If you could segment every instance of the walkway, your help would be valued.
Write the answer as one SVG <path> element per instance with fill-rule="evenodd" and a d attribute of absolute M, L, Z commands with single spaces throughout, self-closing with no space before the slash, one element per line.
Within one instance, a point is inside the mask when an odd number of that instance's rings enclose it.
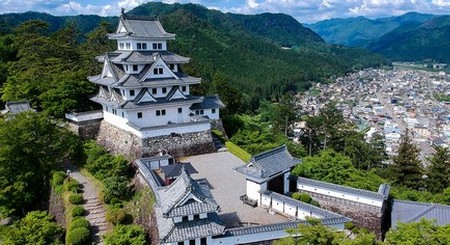
<path fill-rule="evenodd" d="M 106 211 L 103 205 L 102 201 L 99 197 L 99 191 L 95 185 L 89 179 L 82 175 L 76 167 L 72 166 L 70 167 L 71 173 L 71 177 L 77 180 L 82 186 L 84 202 L 83 206 L 87 213 L 86 218 L 91 224 L 91 234 L 92 242 L 96 244 L 103 244 L 102 236 L 108 232 L 109 225 L 105 218 Z"/>

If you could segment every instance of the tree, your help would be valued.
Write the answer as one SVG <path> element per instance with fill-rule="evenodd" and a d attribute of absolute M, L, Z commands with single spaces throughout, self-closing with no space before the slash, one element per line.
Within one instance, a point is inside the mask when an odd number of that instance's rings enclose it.
<path fill-rule="evenodd" d="M 355 234 L 354 238 L 348 238 L 344 232 L 335 230 L 327 226 L 325 226 L 317 219 L 311 218 L 307 218 L 308 224 L 300 224 L 298 228 L 288 229 L 287 232 L 291 235 L 287 237 L 275 242 L 274 245 L 293 245 L 291 244 L 306 245 L 314 244 L 321 245 L 361 245 L 380 244 L 382 243 L 377 241 L 373 233 L 359 233 Z"/>
<path fill-rule="evenodd" d="M 214 76 L 212 82 L 214 91 L 218 94 L 220 98 L 226 107 L 223 111 L 223 115 L 231 115 L 242 111 L 242 93 L 237 89 L 230 84 L 227 77 L 223 73 L 217 72 Z"/>
<path fill-rule="evenodd" d="M 275 104 L 275 109 L 272 121 L 273 128 L 279 132 L 283 133 L 286 136 L 288 136 L 288 129 L 292 127 L 292 125 L 298 118 L 300 109 L 294 97 L 291 93 L 286 93 L 281 99 L 279 103 Z"/>
<path fill-rule="evenodd" d="M 142 245 L 146 244 L 146 239 L 144 230 L 139 226 L 137 225 L 116 225 L 114 228 L 113 232 L 110 234 L 105 235 L 105 244 L 108 245 Z"/>
<path fill-rule="evenodd" d="M 45 195 L 48 188 L 50 172 L 62 164 L 63 160 L 74 158 L 80 149 L 79 139 L 67 130 L 54 124 L 44 114 L 29 112 L 24 112 L 12 118 L 0 121 L 0 215 L 5 216 L 22 211 L 23 215 L 25 210 L 30 209 L 33 205 L 37 206 Z"/>
<path fill-rule="evenodd" d="M 43 211 L 32 211 L 27 214 L 23 219 L 6 228 L 0 234 L 0 241 L 2 241 L 2 244 L 9 245 L 42 245 L 51 244 L 55 245 L 59 244 L 63 244 L 61 240 L 64 231 L 62 227 L 53 221 L 52 217 Z"/>
<path fill-rule="evenodd" d="M 450 152 L 448 148 L 440 147 L 435 148 L 436 151 L 430 160 L 430 164 L 427 169 L 427 175 L 428 177 L 426 181 L 427 183 L 427 189 L 434 193 L 439 193 L 444 189 L 450 186 Z"/>
<path fill-rule="evenodd" d="M 398 185 L 402 185 L 406 187 L 412 188 L 417 190 L 422 187 L 422 178 L 424 173 L 421 161 L 419 159 L 419 150 L 416 145 L 412 142 L 407 130 L 407 132 L 402 137 L 398 152 L 398 155 L 393 158 L 393 163 L 390 167 L 389 173 L 393 182 Z"/>
<path fill-rule="evenodd" d="M 399 223 L 396 229 L 390 229 L 386 234 L 386 244 L 389 245 L 404 244 L 427 245 L 450 244 L 450 225 L 438 226 L 435 221 L 425 220 L 427 219 L 423 219 L 418 222 L 408 223 Z"/>
<path fill-rule="evenodd" d="M 369 143 L 370 150 L 370 164 L 371 165 L 367 166 L 367 170 L 369 170 L 373 168 L 381 168 L 385 166 L 384 161 L 388 159 L 388 156 L 385 150 L 385 143 L 383 135 L 379 134 L 380 133 L 376 133 L 372 135 L 372 138 Z"/>

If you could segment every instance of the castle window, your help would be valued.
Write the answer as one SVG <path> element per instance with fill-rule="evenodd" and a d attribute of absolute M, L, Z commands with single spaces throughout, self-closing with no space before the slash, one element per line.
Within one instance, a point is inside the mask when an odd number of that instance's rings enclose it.
<path fill-rule="evenodd" d="M 145 50 L 147 49 L 147 43 L 142 43 L 142 49 Z"/>
<path fill-rule="evenodd" d="M 156 116 L 161 116 L 161 111 L 160 110 L 156 110 Z M 184 218 L 184 217 L 183 216 L 183 218 Z"/>
<path fill-rule="evenodd" d="M 211 108 L 211 113 L 214 114 L 216 113 L 216 109 L 214 107 L 212 110 Z"/>
<path fill-rule="evenodd" d="M 157 88 L 152 88 L 152 94 L 157 94 Z"/>
<path fill-rule="evenodd" d="M 161 113 L 163 116 L 166 115 L 166 110 L 164 109 L 160 111 L 162 112 Z"/>
<path fill-rule="evenodd" d="M 124 48 L 124 43 L 119 43 L 119 49 L 123 50 Z"/>
<path fill-rule="evenodd" d="M 121 112 L 121 115 L 124 119 L 124 112 Z"/>
<path fill-rule="evenodd" d="M 154 75 L 163 74 L 163 68 L 154 68 L 153 73 Z"/>
<path fill-rule="evenodd" d="M 131 49 L 131 44 L 130 43 L 126 43 L 126 49 Z"/>
<path fill-rule="evenodd" d="M 188 220 L 188 216 L 183 216 L 182 219 L 183 222 L 187 222 Z"/>
<path fill-rule="evenodd" d="M 155 43 L 154 42 L 152 46 L 154 51 L 155 50 L 157 49 L 157 44 Z"/>
<path fill-rule="evenodd" d="M 142 49 L 142 44 L 141 43 L 137 43 L 137 48 L 138 50 Z"/>
<path fill-rule="evenodd" d="M 202 245 L 206 245 L 207 243 L 207 238 L 201 238 L 200 243 Z"/>
<path fill-rule="evenodd" d="M 182 108 L 178 108 L 178 113 L 182 113 Z"/>
<path fill-rule="evenodd" d="M 158 43 L 158 49 L 161 50 L 162 50 L 162 43 Z"/>
<path fill-rule="evenodd" d="M 137 118 L 140 118 L 138 119 L 142 118 L 143 115 L 142 112 L 138 112 L 137 114 Z"/>
<path fill-rule="evenodd" d="M 134 90 L 130 90 L 130 92 L 129 90 L 130 96 L 135 96 L 135 91 Z"/>
<path fill-rule="evenodd" d="M 172 70 L 174 70 L 175 66 L 174 64 L 169 64 L 169 68 Z"/>
<path fill-rule="evenodd" d="M 204 110 L 200 110 L 200 115 L 203 115 L 204 114 Z"/>
<path fill-rule="evenodd" d="M 186 92 L 187 88 L 186 86 L 182 86 L 182 92 Z"/>
<path fill-rule="evenodd" d="M 167 88 L 165 87 L 162 88 L 162 92 L 163 94 L 167 93 Z"/>
<path fill-rule="evenodd" d="M 138 71 L 138 65 L 133 65 L 133 71 Z"/>
<path fill-rule="evenodd" d="M 200 219 L 200 215 L 199 214 L 195 214 L 194 216 L 194 220 L 199 220 Z"/>
<path fill-rule="evenodd" d="M 180 241 L 182 242 L 178 242 L 178 245 L 184 245 L 184 241 Z"/>
<path fill-rule="evenodd" d="M 189 245 L 195 245 L 196 243 L 195 239 L 193 240 L 189 240 Z"/>
<path fill-rule="evenodd" d="M 156 116 L 162 116 L 166 115 L 166 110 L 164 109 L 162 110 L 156 110 Z"/>
<path fill-rule="evenodd" d="M 116 115 L 117 111 L 116 113 L 116 109 L 112 109 L 113 114 Z"/>

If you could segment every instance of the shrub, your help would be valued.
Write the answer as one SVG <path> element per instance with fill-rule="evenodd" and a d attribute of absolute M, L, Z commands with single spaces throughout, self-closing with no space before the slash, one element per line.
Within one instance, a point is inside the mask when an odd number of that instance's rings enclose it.
<path fill-rule="evenodd" d="M 125 223 L 127 216 L 126 212 L 122 209 L 113 208 L 113 209 L 108 210 L 106 214 L 106 219 L 114 225 L 121 224 Z"/>
<path fill-rule="evenodd" d="M 292 198 L 298 200 L 300 200 L 301 195 L 302 194 L 298 192 L 294 192 L 293 194 L 292 192 Z"/>
<path fill-rule="evenodd" d="M 302 193 L 300 196 L 299 200 L 306 203 L 310 203 L 312 201 L 311 197 L 307 194 L 306 193 Z"/>
<path fill-rule="evenodd" d="M 74 206 L 72 210 L 72 217 L 83 216 L 85 212 L 85 209 L 81 206 Z"/>
<path fill-rule="evenodd" d="M 311 200 L 310 204 L 314 206 L 320 207 L 320 203 L 314 200 Z"/>
<path fill-rule="evenodd" d="M 351 222 L 346 222 L 344 226 L 346 228 L 344 229 L 351 230 L 356 226 Z"/>
<path fill-rule="evenodd" d="M 58 172 L 54 172 L 52 176 L 52 181 L 51 183 L 53 187 L 57 187 L 63 185 L 64 181 L 64 180 L 66 177 L 65 173 L 61 171 L 56 171 Z"/>
<path fill-rule="evenodd" d="M 76 228 L 71 231 L 67 234 L 66 240 L 66 244 L 70 244 L 74 245 L 83 244 L 89 240 L 90 236 L 90 230 L 83 227 L 79 227 L 81 228 Z"/>
<path fill-rule="evenodd" d="M 69 202 L 72 204 L 81 204 L 83 200 L 83 198 L 81 194 L 71 194 L 69 197 Z"/>
<path fill-rule="evenodd" d="M 108 245 L 120 245 L 124 244 L 135 245 L 142 245 L 147 244 L 146 242 L 146 238 L 145 233 L 143 228 L 137 225 L 117 225 L 116 227 L 115 225 L 113 232 L 105 236 L 105 244 Z"/>
<path fill-rule="evenodd" d="M 127 185 L 128 183 L 126 178 L 122 176 L 112 176 L 114 177 L 109 177 L 105 179 L 104 180 L 104 201 L 107 203 L 111 203 L 112 199 L 115 198 L 119 198 L 117 199 L 124 198 L 128 193 L 128 187 Z"/>
<path fill-rule="evenodd" d="M 71 191 L 77 193 L 81 188 L 81 184 L 80 186 L 79 182 L 74 179 L 71 179 L 65 183 L 64 186 L 64 190 L 67 191 Z"/>
<path fill-rule="evenodd" d="M 90 229 L 90 225 L 89 221 L 85 218 L 77 218 L 72 221 L 69 226 L 68 231 L 71 231 L 78 228 L 83 228 Z"/>

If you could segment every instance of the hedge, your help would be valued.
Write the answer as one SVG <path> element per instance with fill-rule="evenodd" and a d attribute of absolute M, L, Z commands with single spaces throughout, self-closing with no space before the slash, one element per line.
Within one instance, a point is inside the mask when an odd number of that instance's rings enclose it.
<path fill-rule="evenodd" d="M 81 194 L 71 194 L 69 197 L 69 202 L 72 204 L 81 204 L 83 202 L 83 198 Z"/>
<path fill-rule="evenodd" d="M 81 228 L 76 228 L 68 233 L 66 239 L 66 244 L 76 245 L 85 243 L 89 240 L 90 236 L 90 230 L 83 227 L 79 227 Z"/>

